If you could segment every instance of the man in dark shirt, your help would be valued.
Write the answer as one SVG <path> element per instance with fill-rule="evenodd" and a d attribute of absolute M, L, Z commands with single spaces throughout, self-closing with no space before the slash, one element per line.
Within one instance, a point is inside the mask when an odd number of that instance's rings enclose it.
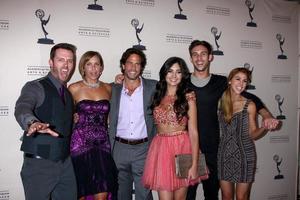
<path fill-rule="evenodd" d="M 189 47 L 190 59 L 194 67 L 194 71 L 191 75 L 189 84 L 188 85 L 189 89 L 195 91 L 197 99 L 197 114 L 199 138 L 200 142 L 199 143 L 201 151 L 205 154 L 208 168 L 209 168 L 209 179 L 202 181 L 205 200 L 218 200 L 219 182 L 217 172 L 217 155 L 219 140 L 219 127 L 217 114 L 218 102 L 223 93 L 227 87 L 227 78 L 223 76 L 210 73 L 210 64 L 213 59 L 212 51 L 212 47 L 208 42 L 204 41 L 194 40 Z M 263 124 L 267 129 L 271 130 L 276 128 L 279 122 L 278 120 L 274 119 L 269 111 L 265 107 L 259 98 L 252 94 L 243 91 L 242 95 L 246 98 L 251 99 L 256 105 L 258 112 L 264 118 Z M 197 185 L 189 187 L 187 198 L 189 200 L 194 200 L 196 196 Z"/>
<path fill-rule="evenodd" d="M 70 136 L 72 129 L 73 101 L 71 94 L 65 87 L 73 72 L 76 62 L 76 47 L 70 44 L 65 43 L 61 43 L 52 47 L 49 60 L 50 70 L 48 75 L 39 79 L 27 82 L 23 88 L 21 94 L 16 103 L 15 112 L 15 116 L 17 121 L 25 132 L 22 138 L 22 144 L 21 149 L 24 153 L 24 159 L 21 174 L 26 200 L 61 200 L 73 200 L 77 199 L 76 182 L 72 164 L 69 154 L 69 148 Z"/>

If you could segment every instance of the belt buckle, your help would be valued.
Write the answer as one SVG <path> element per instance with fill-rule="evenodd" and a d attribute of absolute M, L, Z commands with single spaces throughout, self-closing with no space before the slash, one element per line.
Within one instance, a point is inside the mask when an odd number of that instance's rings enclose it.
<path fill-rule="evenodd" d="M 24 157 L 31 158 L 40 159 L 44 159 L 42 157 L 34 154 L 28 153 L 24 153 Z"/>
<path fill-rule="evenodd" d="M 140 139 L 131 141 L 133 145 L 136 145 L 144 143 L 148 141 L 148 139 L 146 138 L 142 138 L 144 139 Z"/>
<path fill-rule="evenodd" d="M 136 145 L 142 143 L 142 141 L 140 140 L 128 140 L 128 144 L 132 145 Z"/>

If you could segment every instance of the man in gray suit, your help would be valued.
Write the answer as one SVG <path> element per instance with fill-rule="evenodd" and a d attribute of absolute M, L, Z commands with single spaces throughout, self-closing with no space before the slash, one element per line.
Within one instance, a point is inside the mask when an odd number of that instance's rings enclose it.
<path fill-rule="evenodd" d="M 141 50 L 130 48 L 124 52 L 120 61 L 121 70 L 124 76 L 123 84 L 113 84 L 112 88 L 111 105 L 109 120 L 110 124 L 109 133 L 113 156 L 118 170 L 118 182 L 119 186 L 118 195 L 118 199 L 127 200 L 132 200 L 132 187 L 134 182 L 135 190 L 135 199 L 138 200 L 152 199 L 151 191 L 143 187 L 141 177 L 142 179 L 144 164 L 146 158 L 149 145 L 155 134 L 155 130 L 152 112 L 150 108 L 157 81 L 153 80 L 145 79 L 141 77 L 146 64 L 146 56 Z"/>

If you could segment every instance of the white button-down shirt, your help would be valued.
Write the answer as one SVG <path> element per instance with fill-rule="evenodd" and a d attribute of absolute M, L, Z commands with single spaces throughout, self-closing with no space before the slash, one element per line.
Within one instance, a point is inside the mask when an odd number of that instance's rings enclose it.
<path fill-rule="evenodd" d="M 147 130 L 145 122 L 144 114 L 143 97 L 143 93 L 142 78 L 141 81 L 141 85 L 135 89 L 135 90 L 130 97 L 127 90 L 123 84 L 123 87 L 121 93 L 120 105 L 118 119 L 117 132 L 116 136 L 121 138 L 130 139 L 142 139 L 147 137 Z"/>

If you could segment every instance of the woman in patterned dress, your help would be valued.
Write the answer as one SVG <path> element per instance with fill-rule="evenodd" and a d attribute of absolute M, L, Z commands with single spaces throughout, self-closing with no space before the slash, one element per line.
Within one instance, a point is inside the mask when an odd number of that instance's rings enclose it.
<path fill-rule="evenodd" d="M 267 131 L 263 128 L 258 128 L 256 120 L 256 109 L 255 105 L 251 100 L 244 98 L 241 94 L 246 88 L 247 84 L 251 81 L 250 71 L 245 68 L 235 68 L 230 73 L 228 77 L 228 89 L 223 94 L 220 101 L 220 109 L 218 115 L 221 135 L 218 152 L 218 174 L 223 200 L 231 200 L 235 198 L 238 200 L 248 200 L 250 194 L 251 186 L 254 180 L 256 165 L 256 153 L 254 140 L 263 136 Z"/>
<path fill-rule="evenodd" d="M 111 148 L 108 136 L 108 115 L 110 108 L 111 87 L 110 85 L 99 80 L 104 68 L 103 60 L 100 54 L 94 51 L 88 51 L 82 55 L 79 64 L 79 71 L 83 79 L 70 85 L 69 89 L 72 94 L 76 107 L 76 121 L 71 139 L 70 151 L 77 182 L 78 194 L 78 199 L 83 200 L 87 200 L 91 199 L 98 200 L 113 200 L 117 198 L 117 170 L 111 154 Z"/>
<path fill-rule="evenodd" d="M 186 87 L 187 79 L 189 75 L 189 71 L 183 59 L 176 57 L 171 57 L 165 62 L 160 70 L 160 80 L 157 85 L 152 106 L 154 118 L 157 129 L 157 133 L 151 143 L 148 153 L 145 165 L 143 177 L 143 183 L 146 188 L 158 191 L 158 195 L 160 200 L 185 199 L 187 192 L 187 187 L 192 184 L 200 181 L 197 174 L 197 166 L 199 154 L 197 123 L 196 116 L 196 110 L 195 95 L 189 95 L 186 97 L 187 92 Z M 187 154 L 192 154 L 192 165 L 188 172 L 188 178 L 182 179 L 176 177 L 175 170 L 175 154 Z"/>

